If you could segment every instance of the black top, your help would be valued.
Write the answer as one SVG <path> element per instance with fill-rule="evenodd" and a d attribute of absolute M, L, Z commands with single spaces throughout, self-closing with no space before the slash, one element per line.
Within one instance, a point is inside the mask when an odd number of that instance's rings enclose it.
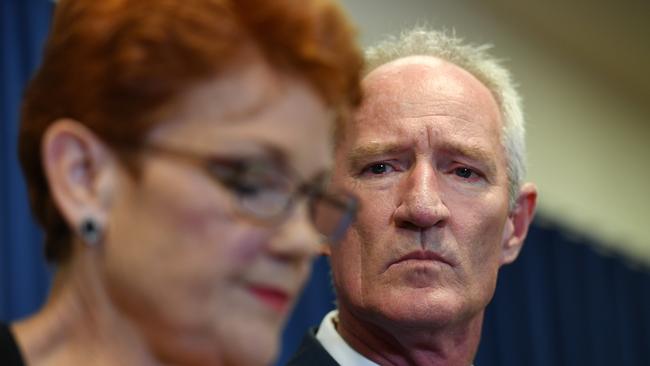
<path fill-rule="evenodd" d="M 337 366 L 339 365 L 324 348 L 315 336 L 317 328 L 311 328 L 304 337 L 301 344 L 296 352 L 288 362 L 286 366 Z"/>
<path fill-rule="evenodd" d="M 24 366 L 25 364 L 19 350 L 18 346 L 14 337 L 10 329 L 6 324 L 0 323 L 0 363 L 4 366 Z"/>

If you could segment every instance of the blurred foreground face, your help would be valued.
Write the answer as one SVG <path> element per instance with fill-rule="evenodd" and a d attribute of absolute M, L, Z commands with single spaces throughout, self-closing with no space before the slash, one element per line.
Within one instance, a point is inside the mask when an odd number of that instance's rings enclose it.
<path fill-rule="evenodd" d="M 359 196 L 360 208 L 355 222 L 342 242 L 331 249 L 333 273 L 342 318 L 351 316 L 384 329 L 411 327 L 418 328 L 448 326 L 481 313 L 493 295 L 498 269 L 502 263 L 502 243 L 509 234 L 508 183 L 505 152 L 500 141 L 501 122 L 497 103 L 487 88 L 467 72 L 447 62 L 431 57 L 407 57 L 384 65 L 371 72 L 363 81 L 364 100 L 354 122 L 348 126 L 336 153 L 335 185 L 346 189 Z"/>
<path fill-rule="evenodd" d="M 214 176 L 252 164 L 294 181 L 311 179 L 329 167 L 331 118 L 323 102 L 306 83 L 275 71 L 252 56 L 218 79 L 197 86 L 184 93 L 171 111 L 169 120 L 153 129 L 146 143 L 164 149 L 204 157 L 201 164 L 190 163 L 182 154 L 144 153 L 142 160 L 142 176 L 136 180 L 124 171 L 119 176 L 120 193 L 116 194 L 107 230 L 103 272 L 109 285 L 109 294 L 122 311 L 141 327 L 159 350 L 183 348 L 195 341 L 210 342 L 225 364 L 262 364 L 270 362 L 275 355 L 282 326 L 309 272 L 311 260 L 317 249 L 318 235 L 310 222 L 304 199 L 299 201 L 285 219 L 271 223 L 261 222 L 243 214 L 242 201 L 255 199 L 269 182 L 250 181 L 230 184 L 227 179 L 215 180 Z M 177 334 L 179 339 L 170 338 L 169 334 Z"/>

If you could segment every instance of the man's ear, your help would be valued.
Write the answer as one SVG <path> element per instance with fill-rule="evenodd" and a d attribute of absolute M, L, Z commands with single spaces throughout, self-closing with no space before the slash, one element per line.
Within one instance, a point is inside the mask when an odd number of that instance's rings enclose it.
<path fill-rule="evenodd" d="M 528 231 L 529 226 L 533 219 L 536 206 L 537 190 L 534 184 L 530 183 L 525 183 L 520 189 L 516 202 L 515 208 L 511 211 L 506 224 L 502 245 L 501 265 L 512 263 L 517 257 L 522 247 Z"/>
<path fill-rule="evenodd" d="M 41 145 L 42 161 L 51 194 L 56 205 L 70 227 L 76 232 L 84 220 L 91 218 L 99 225 L 104 227 L 106 223 L 111 199 L 113 193 L 115 177 L 113 158 L 106 146 L 87 128 L 80 123 L 70 119 L 60 119 L 51 124 L 45 132 Z"/>

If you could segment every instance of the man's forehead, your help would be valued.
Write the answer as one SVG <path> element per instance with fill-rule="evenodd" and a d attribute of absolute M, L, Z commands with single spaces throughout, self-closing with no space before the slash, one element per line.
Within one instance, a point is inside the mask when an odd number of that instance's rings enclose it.
<path fill-rule="evenodd" d="M 398 68 L 411 65 L 416 65 L 434 67 L 438 67 L 445 64 L 451 64 L 445 60 L 438 57 L 427 55 L 408 55 L 410 56 L 401 57 L 376 66 L 375 68 L 366 75 L 366 77 L 373 73 L 378 72 L 384 72 L 391 69 Z"/>
<path fill-rule="evenodd" d="M 413 55 L 400 58 L 387 62 L 378 66 L 367 74 L 362 81 L 364 84 L 368 83 L 372 83 L 378 80 L 385 81 L 390 81 L 399 79 L 398 75 L 408 75 L 408 73 L 424 73 L 431 72 L 444 73 L 445 69 L 455 68 L 459 69 L 461 68 L 445 60 L 433 56 L 419 55 Z"/>
<path fill-rule="evenodd" d="M 364 100 L 356 116 L 359 119 L 369 118 L 386 117 L 397 114 L 403 117 L 416 117 L 423 114 L 452 112 L 464 114 L 467 119 L 482 118 L 488 118 L 499 124 L 501 123 L 500 108 L 491 91 L 471 73 L 447 61 L 431 56 L 408 56 L 387 63 L 378 67 L 367 75 L 363 80 Z"/>
<path fill-rule="evenodd" d="M 450 62 L 433 56 L 419 55 L 402 57 L 379 66 L 367 74 L 362 83 L 365 91 L 370 95 L 383 90 L 401 86 L 408 92 L 417 92 L 424 87 L 429 89 L 457 87 L 458 92 L 477 90 L 491 94 L 488 88 L 472 74 L 464 69 Z"/>
<path fill-rule="evenodd" d="M 408 136 L 408 131 L 420 131 L 417 136 L 431 132 L 431 136 L 444 137 L 450 151 L 459 151 L 466 155 L 481 157 L 484 161 L 486 156 L 494 154 L 494 148 L 500 148 L 501 122 L 498 105 L 489 90 L 471 74 L 457 66 L 443 60 L 429 56 L 408 56 L 380 66 L 366 76 L 364 80 L 364 102 L 347 129 L 346 137 L 348 149 L 355 149 L 355 155 L 364 155 L 375 150 L 393 149 L 392 145 L 413 144 L 414 140 L 405 141 L 402 137 Z M 375 146 L 374 142 L 381 142 L 380 146 Z M 391 139 L 395 139 L 395 143 L 391 144 Z M 456 136 L 454 131 L 461 131 Z"/>

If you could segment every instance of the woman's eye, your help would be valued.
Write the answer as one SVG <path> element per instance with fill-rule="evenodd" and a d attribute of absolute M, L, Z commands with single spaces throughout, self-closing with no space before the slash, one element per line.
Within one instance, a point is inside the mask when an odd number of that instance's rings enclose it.
<path fill-rule="evenodd" d="M 209 174 L 215 181 L 224 186 L 239 196 L 255 196 L 260 194 L 267 188 L 265 183 L 268 183 L 257 174 L 251 173 L 250 164 L 244 161 L 235 160 L 224 162 L 212 162 L 207 166 Z"/>
<path fill-rule="evenodd" d="M 230 186 L 231 189 L 236 192 L 237 195 L 242 196 L 255 196 L 261 194 L 265 189 L 259 185 L 249 182 L 245 182 L 241 181 L 239 182 L 233 182 Z"/>
<path fill-rule="evenodd" d="M 254 196 L 270 194 L 274 194 L 278 192 L 287 192 L 291 190 L 287 180 L 276 172 L 268 171 L 252 170 L 254 171 L 245 171 L 233 177 L 233 182 L 232 186 L 239 196 Z"/>

